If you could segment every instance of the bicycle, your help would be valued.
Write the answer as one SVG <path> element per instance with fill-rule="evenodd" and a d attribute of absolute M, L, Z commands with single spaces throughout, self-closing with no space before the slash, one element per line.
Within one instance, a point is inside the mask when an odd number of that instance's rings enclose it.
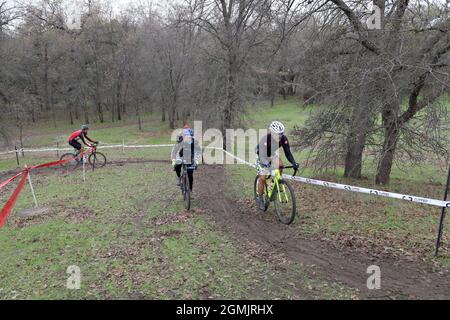
<path fill-rule="evenodd" d="M 188 168 L 192 167 L 192 165 L 188 165 L 185 160 L 183 160 L 180 181 L 181 182 L 180 187 L 182 192 L 184 203 L 185 208 L 188 212 L 190 210 L 191 202 L 191 190 L 190 190 L 188 174 L 187 172 Z"/>
<path fill-rule="evenodd" d="M 294 177 L 297 173 L 297 170 L 292 166 L 287 166 L 274 170 L 272 173 L 266 180 L 264 186 L 263 203 L 264 207 L 258 205 L 259 174 L 255 180 L 254 191 L 256 204 L 262 212 L 267 212 L 271 202 L 274 202 L 276 212 L 279 222 L 286 225 L 292 224 L 295 219 L 296 214 L 297 214 L 295 193 L 291 185 L 283 179 L 281 172 L 282 169 L 294 169 Z M 270 180 L 270 186 L 267 184 Z"/>
<path fill-rule="evenodd" d="M 98 142 L 91 145 L 86 152 L 83 152 L 79 154 L 75 153 L 69 153 L 63 154 L 60 158 L 61 161 L 68 160 L 68 161 L 60 165 L 63 167 L 73 170 L 77 169 L 87 159 L 90 166 L 92 166 L 93 170 L 96 168 L 101 168 L 105 166 L 107 162 L 106 156 L 103 154 L 97 151 Z"/>

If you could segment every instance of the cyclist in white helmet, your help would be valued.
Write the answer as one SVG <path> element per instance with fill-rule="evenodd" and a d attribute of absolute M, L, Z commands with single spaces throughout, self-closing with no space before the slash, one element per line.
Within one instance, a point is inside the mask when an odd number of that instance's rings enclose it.
<path fill-rule="evenodd" d="M 283 162 L 278 156 L 278 152 L 280 148 L 283 148 L 286 157 L 290 163 L 291 163 L 295 170 L 299 170 L 299 165 L 292 154 L 287 136 L 285 134 L 285 127 L 280 121 L 273 121 L 269 127 L 269 134 L 263 138 L 257 147 L 256 154 L 257 152 L 257 168 L 259 176 L 258 193 L 258 204 L 263 207 L 264 203 L 262 197 L 264 190 L 264 184 L 270 176 L 271 168 L 278 168 L 283 167 Z"/>

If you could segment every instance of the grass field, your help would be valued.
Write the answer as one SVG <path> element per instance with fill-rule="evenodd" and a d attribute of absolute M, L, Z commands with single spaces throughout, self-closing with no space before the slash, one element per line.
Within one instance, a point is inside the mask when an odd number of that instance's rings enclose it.
<path fill-rule="evenodd" d="M 350 298 L 354 293 L 351 289 L 309 278 L 300 266 L 276 257 L 259 257 L 258 252 L 244 251 L 224 233 L 217 229 L 210 217 L 200 211 L 184 212 L 181 201 L 172 201 L 179 196 L 171 183 L 163 183 L 171 172 L 167 165 L 157 164 L 147 164 L 122 167 L 111 167 L 97 172 L 83 184 L 79 176 L 55 174 L 34 177 L 40 205 L 51 208 L 51 213 L 45 216 L 26 219 L 11 217 L 7 227 L 0 231 L 2 250 L 0 254 L 0 298 L 35 299 L 102 299 L 106 298 L 137 299 L 215 299 L 219 298 L 232 299 L 246 298 L 263 299 L 278 298 L 282 299 L 331 298 Z M 82 277 L 82 289 L 75 291 L 66 290 L 66 268 L 72 265 L 80 266 Z M 15 212 L 32 206 L 32 200 L 29 190 L 25 190 Z"/>
<path fill-rule="evenodd" d="M 49 207 L 49 214 L 22 219 L 16 214 L 33 206 L 33 199 L 27 185 L 5 227 L 0 230 L 0 299 L 190 299 L 237 299 L 241 298 L 262 299 L 350 299 L 359 297 L 357 289 L 312 276 L 308 268 L 276 254 L 266 254 L 251 243 L 241 243 L 217 225 L 213 219 L 194 204 L 192 213 L 185 212 L 174 184 L 174 176 L 169 163 L 140 163 L 127 165 L 113 165 L 89 174 L 85 183 L 80 172 L 68 174 L 59 169 L 32 175 L 40 207 Z M 299 235 L 371 250 L 407 255 L 420 260 L 431 261 L 439 217 L 439 208 L 416 205 L 404 202 L 296 184 L 299 216 L 292 228 Z M 146 117 L 142 132 L 132 120 L 120 125 L 105 124 L 93 127 L 91 136 L 105 143 L 149 144 L 170 143 L 170 130 L 155 116 Z M 385 190 L 440 199 L 443 195 L 445 169 L 425 164 L 421 169 L 413 167 L 406 171 L 394 170 L 391 183 Z M 267 106 L 252 107 L 245 120 L 248 126 L 263 128 L 273 119 L 284 121 L 289 128 L 303 124 L 313 109 L 300 107 L 293 101 L 279 102 L 273 109 Z M 239 201 L 252 202 L 255 171 L 237 164 L 226 168 L 230 191 Z M 66 126 L 57 129 L 41 127 L 27 129 L 27 146 L 54 146 L 57 141 L 64 145 L 65 138 L 74 128 Z M 104 149 L 110 160 L 138 159 L 167 160 L 171 148 L 126 150 Z M 365 168 L 366 181 L 343 180 L 340 171 L 317 174 L 305 167 L 301 176 L 372 187 L 373 167 L 369 161 Z M 72 265 L 80 266 L 82 277 L 82 290 L 66 290 L 67 268 Z M 26 154 L 20 161 L 29 165 L 55 160 L 56 152 L 45 154 Z M 0 160 L 0 182 L 11 176 L 2 173 L 17 168 L 13 154 Z M 438 265 L 450 266 L 449 241 L 446 234 L 441 259 L 434 260 Z M 0 194 L 2 206 L 13 189 L 9 188 Z M 304 159 L 305 152 L 296 151 L 297 159 Z M 446 229 L 447 235 L 450 223 L 447 218 Z"/>

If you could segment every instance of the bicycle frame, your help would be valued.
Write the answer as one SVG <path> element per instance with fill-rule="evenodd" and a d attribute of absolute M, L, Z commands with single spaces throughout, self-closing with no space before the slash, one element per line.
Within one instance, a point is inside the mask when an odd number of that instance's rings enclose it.
<path fill-rule="evenodd" d="M 183 188 L 187 187 L 188 188 L 190 187 L 188 186 L 183 186 L 184 183 L 183 178 L 187 175 L 188 167 L 187 163 L 184 161 L 183 160 L 182 167 L 180 176 L 182 179 L 182 191 L 184 192 L 185 190 Z"/>
<path fill-rule="evenodd" d="M 81 159 L 88 156 L 93 153 L 96 152 L 97 146 L 92 146 L 88 148 L 87 151 L 83 151 L 77 156 Z"/>
<path fill-rule="evenodd" d="M 279 199 L 279 201 L 282 202 L 282 198 L 280 190 L 280 180 L 282 180 L 281 170 L 280 169 L 276 169 L 271 176 L 270 180 L 273 182 L 273 186 L 268 191 L 268 198 L 271 199 L 276 189 Z M 289 200 L 286 190 L 286 187 L 283 183 L 282 188 L 282 192 L 284 193 L 287 203 Z"/>

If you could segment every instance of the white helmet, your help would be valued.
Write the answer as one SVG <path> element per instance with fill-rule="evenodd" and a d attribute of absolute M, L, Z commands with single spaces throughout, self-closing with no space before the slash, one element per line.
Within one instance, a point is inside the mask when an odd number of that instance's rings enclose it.
<path fill-rule="evenodd" d="M 271 123 L 270 128 L 271 133 L 276 134 L 284 134 L 285 132 L 285 127 L 282 123 L 278 121 L 275 121 Z"/>

